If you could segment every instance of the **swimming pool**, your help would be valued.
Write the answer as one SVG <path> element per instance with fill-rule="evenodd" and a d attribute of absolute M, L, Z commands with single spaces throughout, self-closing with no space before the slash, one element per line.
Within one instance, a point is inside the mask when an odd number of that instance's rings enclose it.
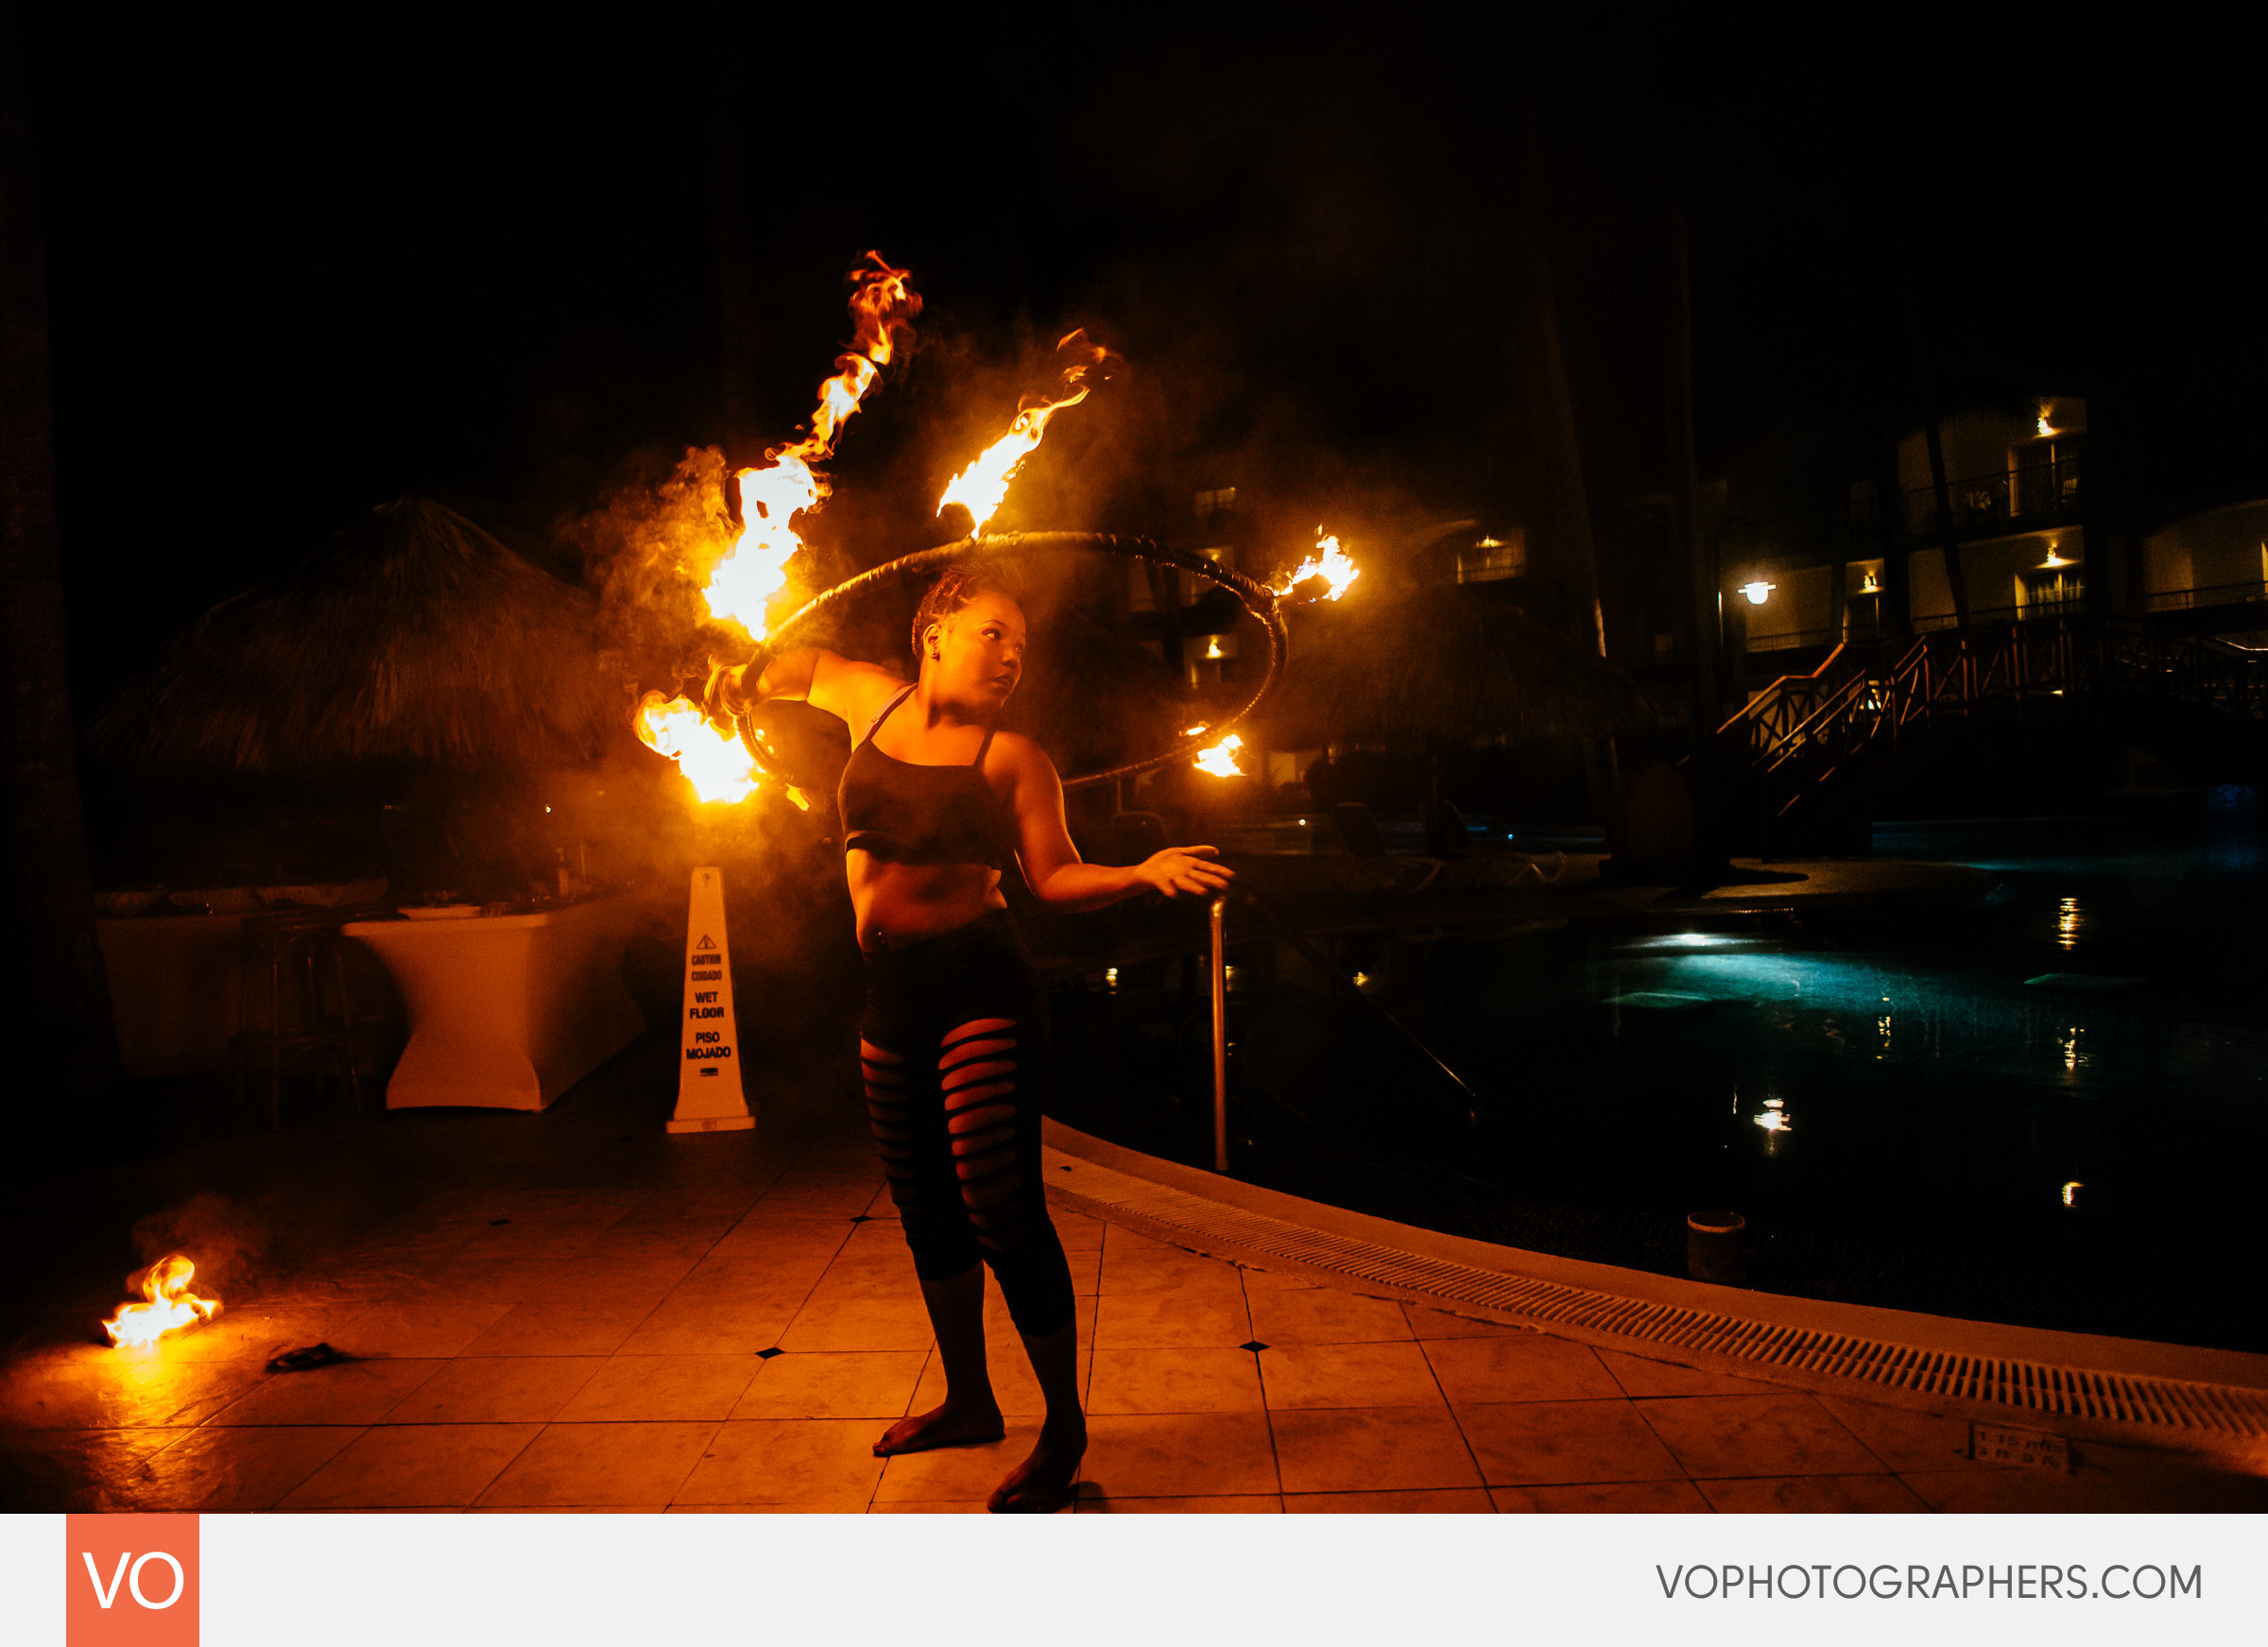
<path fill-rule="evenodd" d="M 1741 1210 L 1757 1233 L 1751 1280 L 1765 1290 L 2081 1330 L 2268 1350 L 2254 1276 L 2268 1251 L 2258 1192 L 2268 1118 L 2268 893 L 2251 792 L 2221 793 L 2202 822 L 2174 835 L 2079 819 L 1883 828 L 1876 855 L 1975 865 L 1999 876 L 1997 890 L 1973 908 L 1826 910 L 1616 931 L 1596 927 L 1477 936 L 1376 934 L 1342 940 L 1342 961 L 1483 1096 L 1480 1124 L 1465 1124 L 1449 1091 L 1286 950 L 1243 948 L 1232 1035 L 1244 1176 L 1298 1193 L 1462 1235 L 1682 1274 L 1685 1213 L 1708 1206 Z M 1118 1090 L 1066 1108 L 1066 1120 L 1199 1162 L 1203 1088 L 1189 1081 L 1207 1030 L 1184 1010 L 1117 1053 Z M 1127 1083 L 1180 1081 L 1173 1113 L 1129 1102 Z"/>

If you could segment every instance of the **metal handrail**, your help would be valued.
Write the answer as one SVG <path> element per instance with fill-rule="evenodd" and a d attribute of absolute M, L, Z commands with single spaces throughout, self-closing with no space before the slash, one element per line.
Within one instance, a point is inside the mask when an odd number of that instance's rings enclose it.
<path fill-rule="evenodd" d="M 1214 1171 L 1226 1175 L 1228 1171 L 1227 1077 L 1226 936 L 1226 911 L 1228 898 L 1226 893 L 1216 896 L 1208 907 L 1211 967 L 1210 992 L 1212 1026 L 1212 1066 L 1214 1091 L 1213 1135 Z"/>
<path fill-rule="evenodd" d="M 1354 999 L 1434 1066 L 1463 1096 L 1467 1124 L 1478 1124 L 1482 1102 L 1474 1089 L 1383 1005 L 1366 994 L 1322 950 L 1248 888 L 1216 896 L 1210 909 L 1212 978 L 1215 1170 L 1227 1172 L 1226 908 L 1231 897 L 1238 899 L 1261 917 L 1334 986 Z"/>

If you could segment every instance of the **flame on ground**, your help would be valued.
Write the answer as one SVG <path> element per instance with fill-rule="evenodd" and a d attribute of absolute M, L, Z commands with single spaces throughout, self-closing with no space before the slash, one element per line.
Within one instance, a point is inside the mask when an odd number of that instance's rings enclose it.
<path fill-rule="evenodd" d="M 115 1347 L 142 1347 L 155 1342 L 163 1333 L 193 1323 L 212 1319 L 222 1309 L 219 1299 L 201 1297 L 187 1290 L 196 1267 L 188 1257 L 177 1253 L 163 1259 L 144 1272 L 141 1283 L 146 1301 L 124 1303 L 103 1326 Z"/>
<path fill-rule="evenodd" d="M 755 761 L 741 740 L 719 730 L 707 719 L 699 706 L 683 696 L 666 700 L 662 692 L 645 693 L 633 715 L 633 729 L 644 743 L 675 761 L 701 801 L 732 804 L 747 798 L 759 786 L 760 773 Z"/>
<path fill-rule="evenodd" d="M 735 476 L 743 523 L 743 534 L 715 568 L 704 592 L 712 617 L 737 623 L 757 642 L 766 639 L 768 605 L 786 585 L 786 562 L 803 547 L 790 522 L 797 513 L 816 507 L 829 495 L 827 481 L 812 466 L 830 455 L 845 421 L 858 410 L 882 370 L 913 347 L 912 319 L 921 312 L 921 298 L 908 286 L 909 271 L 892 267 L 876 250 L 866 255 L 874 267 L 853 270 L 850 307 L 854 320 L 853 349 L 836 359 L 836 373 L 822 384 L 809 432 L 801 440 L 767 452 L 765 465 L 742 471 Z"/>
<path fill-rule="evenodd" d="M 1237 763 L 1236 753 L 1244 745 L 1240 734 L 1231 733 L 1196 756 L 1194 763 L 1199 769 L 1215 776 L 1224 777 L 1244 776 L 1243 770 Z"/>
<path fill-rule="evenodd" d="M 937 512 L 957 502 L 968 509 L 973 520 L 972 534 L 981 532 L 1002 505 L 1008 486 L 1022 463 L 1040 443 L 1049 421 L 1056 413 L 1084 401 L 1092 386 L 1083 381 L 1090 370 L 1099 367 L 1108 358 L 1108 352 L 1091 342 L 1081 328 L 1068 335 L 1057 345 L 1057 357 L 1071 360 L 1061 375 L 1061 388 L 1056 400 L 1038 395 L 1023 396 L 1008 431 L 949 484 L 941 498 Z"/>
<path fill-rule="evenodd" d="M 1323 597 L 1336 603 L 1344 594 L 1348 588 L 1360 575 L 1359 570 L 1343 551 L 1335 535 L 1326 535 L 1318 526 L 1316 551 L 1272 586 L 1273 592 L 1282 596 L 1301 583 L 1317 576 L 1325 578 L 1330 587 Z"/>

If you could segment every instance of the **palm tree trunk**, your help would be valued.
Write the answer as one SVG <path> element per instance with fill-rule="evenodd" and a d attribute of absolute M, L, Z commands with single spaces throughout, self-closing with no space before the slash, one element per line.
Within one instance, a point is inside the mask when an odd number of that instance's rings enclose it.
<path fill-rule="evenodd" d="M 1952 514 L 1941 434 L 1941 420 L 1933 415 L 1924 425 L 1925 441 L 1945 568 L 1958 626 L 1967 627 L 1969 614 L 1968 593 L 1961 561 L 1957 526 Z"/>
<path fill-rule="evenodd" d="M 10 935 L 0 982 L 11 1013 L 25 1014 L 24 1034 L 10 1038 L 10 1059 L 34 1055 L 9 1085 L 23 1109 L 7 1117 L 11 1126 L 43 1131 L 88 1115 L 117 1076 L 117 1056 L 93 917 L 92 890 L 68 684 L 64 606 L 56 509 L 50 365 L 38 187 L 27 96 L 10 19 L 0 26 L 0 821 L 7 877 L 0 888 L 0 930 Z M 37 1072 L 52 1054 L 52 1085 Z"/>
<path fill-rule="evenodd" d="M 1692 408 L 1690 251 L 1686 222 L 1680 212 L 1671 222 L 1672 283 L 1670 412 L 1676 468 L 1674 479 L 1675 515 L 1690 560 L 1692 588 L 1693 722 L 1690 759 L 1692 814 L 1694 829 L 1691 880 L 1696 883 L 1722 880 L 1728 866 L 1733 824 L 1727 774 L 1722 770 L 1718 730 L 1725 717 L 1721 648 L 1724 643 L 1722 579 L 1715 540 L 1700 529 L 1699 489 Z M 1744 626 L 1741 632 L 1742 664 L 1745 661 Z"/>
<path fill-rule="evenodd" d="M 1883 559 L 1882 599 L 1885 626 L 1893 636 L 1903 637 L 1911 634 L 1910 569 L 1906 534 L 1906 498 L 1897 461 L 1897 438 L 1885 420 L 1878 420 L 1867 431 L 1877 510 L 1878 551 Z"/>
<path fill-rule="evenodd" d="M 1691 293 L 1688 236 L 1681 215 L 1671 224 L 1671 250 L 1673 265 L 1670 409 L 1675 462 L 1674 493 L 1677 524 L 1691 568 L 1692 596 L 1693 713 L 1696 732 L 1711 736 L 1725 717 L 1722 692 L 1723 635 L 1721 577 L 1714 545 L 1700 527 L 1699 489 L 1692 405 Z"/>
<path fill-rule="evenodd" d="M 1608 654 L 1599 569 L 1583 473 L 1580 443 L 1566 370 L 1546 236 L 1540 129 L 1530 95 L 1521 96 L 1524 171 L 1519 239 L 1526 268 L 1526 296 L 1536 351 L 1540 406 L 1539 429 L 1552 555 L 1571 628 L 1604 660 Z M 1609 737 L 1585 748 L 1585 763 L 1595 805 L 1611 840 L 1619 832 L 1620 772 L 1615 742 Z"/>
<path fill-rule="evenodd" d="M 1604 658 L 1607 653 L 1598 566 L 1584 481 L 1580 444 L 1565 367 L 1546 232 L 1539 131 L 1531 105 L 1525 105 L 1525 171 L 1521 238 L 1527 266 L 1527 291 L 1541 401 L 1540 433 L 1554 559 L 1572 629 Z"/>

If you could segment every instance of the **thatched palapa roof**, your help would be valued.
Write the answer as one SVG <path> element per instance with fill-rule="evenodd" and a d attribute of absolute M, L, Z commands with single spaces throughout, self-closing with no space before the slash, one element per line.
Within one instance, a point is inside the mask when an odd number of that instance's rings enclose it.
<path fill-rule="evenodd" d="M 224 601 L 175 639 L 150 672 L 124 685 L 91 729 L 96 751 L 128 766 L 292 772 L 369 761 L 417 761 L 461 768 L 572 763 L 593 758 L 627 720 L 624 692 L 596 656 L 593 598 L 521 558 L 464 517 L 429 499 L 408 495 L 373 509 L 286 577 Z"/>

